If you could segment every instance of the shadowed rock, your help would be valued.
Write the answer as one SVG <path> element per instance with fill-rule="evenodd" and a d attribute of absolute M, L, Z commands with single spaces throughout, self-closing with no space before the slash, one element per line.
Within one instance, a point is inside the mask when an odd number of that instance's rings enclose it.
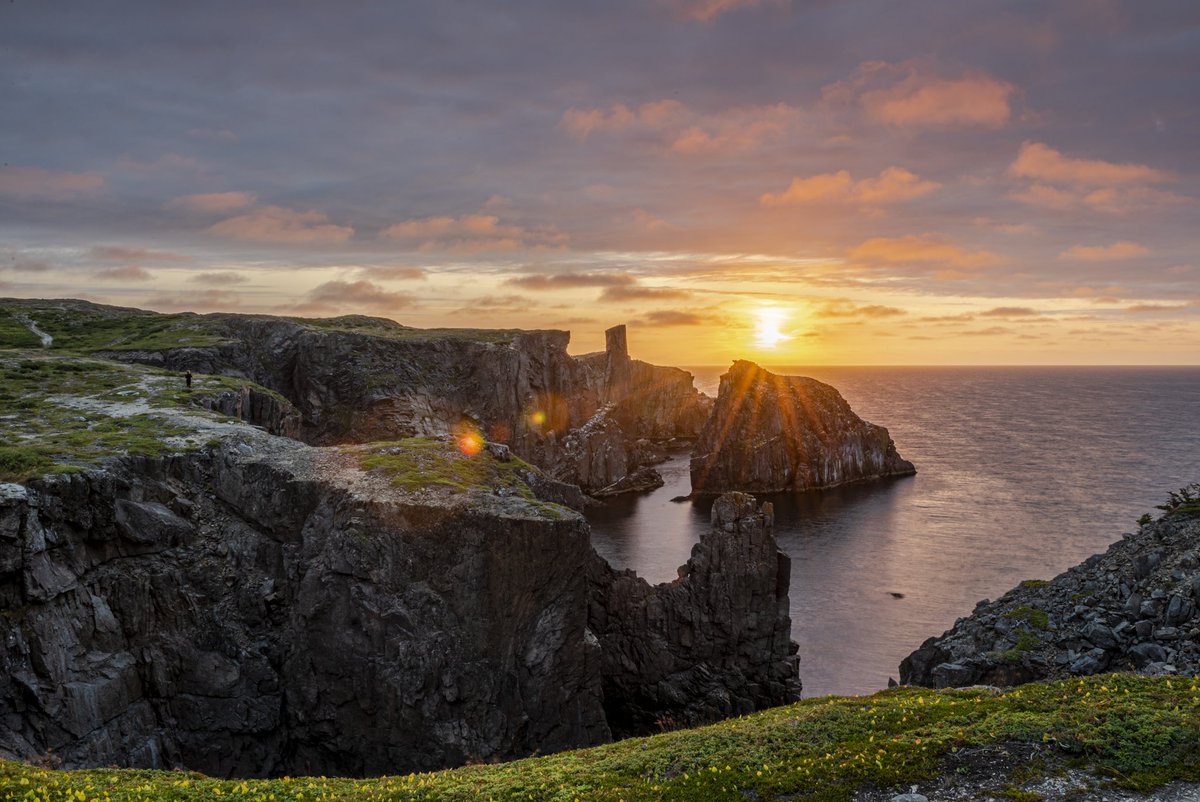
<path fill-rule="evenodd" d="M 914 474 L 914 465 L 900 457 L 886 429 L 859 419 L 835 388 L 809 378 L 775 375 L 744 359 L 738 361 L 722 376 L 717 402 L 694 447 L 690 467 L 693 492 L 717 493 L 735 490 L 751 492 L 777 492 L 822 488 L 872 478 Z"/>

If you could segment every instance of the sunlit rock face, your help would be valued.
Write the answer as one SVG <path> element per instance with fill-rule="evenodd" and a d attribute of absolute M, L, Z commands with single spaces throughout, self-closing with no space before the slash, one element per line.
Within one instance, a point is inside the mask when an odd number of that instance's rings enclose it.
<path fill-rule="evenodd" d="M 828 487 L 859 480 L 915 474 L 914 465 L 899 456 L 886 428 L 861 420 L 835 388 L 810 378 L 774 375 L 749 361 L 739 360 L 722 376 L 717 402 L 694 447 L 690 469 L 693 492 L 717 493 L 735 490 L 750 492 L 778 492 Z"/>

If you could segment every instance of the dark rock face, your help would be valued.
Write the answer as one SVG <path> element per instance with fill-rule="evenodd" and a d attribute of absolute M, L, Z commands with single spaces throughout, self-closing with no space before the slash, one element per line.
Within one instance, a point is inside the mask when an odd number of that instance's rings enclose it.
<path fill-rule="evenodd" d="M 199 404 L 206 408 L 260 427 L 270 434 L 298 439 L 302 431 L 302 420 L 298 410 L 288 402 L 250 386 L 199 399 Z"/>
<path fill-rule="evenodd" d="M 665 719 L 685 721 L 713 718 L 791 699 L 798 687 L 787 618 L 787 570 L 754 503 L 740 498 L 695 551 L 680 582 L 654 588 L 627 572 L 614 572 L 592 551 L 584 519 L 563 510 L 550 515 L 531 501 L 485 494 L 471 503 L 397 491 L 385 480 L 359 470 L 341 451 L 260 435 L 227 439 L 217 451 L 162 460 L 130 459 L 110 469 L 0 486 L 0 752 L 22 759 L 53 753 L 68 767 L 111 765 L 192 768 L 220 776 L 396 773 L 607 742 L 615 725 L 630 733 Z M 534 492 L 563 493 L 565 486 L 546 479 Z"/>
<path fill-rule="evenodd" d="M 387 320 L 372 320 L 377 329 L 395 328 L 398 337 L 336 328 L 316 329 L 282 318 L 214 314 L 205 320 L 227 339 L 215 345 L 147 351 L 111 351 L 104 356 L 173 369 L 246 377 L 287 397 L 299 412 L 299 420 L 288 410 L 270 409 L 273 398 L 231 398 L 220 400 L 220 410 L 315 445 L 375 441 L 422 435 L 445 436 L 468 427 L 509 446 L 519 456 L 547 469 L 555 479 L 577 483 L 587 493 L 626 492 L 645 488 L 650 477 L 633 444 L 639 437 L 659 440 L 696 436 L 708 414 L 712 401 L 695 389 L 689 373 L 629 359 L 625 326 L 615 326 L 606 333 L 607 351 L 575 358 L 566 353 L 570 335 L 564 331 L 512 332 L 500 339 L 415 333 Z"/>
<path fill-rule="evenodd" d="M 600 640 L 605 704 L 611 728 L 619 736 L 656 731 L 662 727 L 691 726 L 798 700 L 802 686 L 797 675 L 797 645 L 791 641 L 788 608 L 790 561 L 778 548 L 771 532 L 773 513 L 770 503 L 758 510 L 754 497 L 734 492 L 718 498 L 713 507 L 711 532 L 704 534 L 674 582 L 653 586 L 629 571 L 615 571 L 598 557 L 594 559 L 592 630 Z"/>
<path fill-rule="evenodd" d="M 914 474 L 914 465 L 900 457 L 886 429 L 861 420 L 833 387 L 808 378 L 777 376 L 748 361 L 739 360 L 722 377 L 717 402 L 696 443 L 691 460 L 691 476 L 693 492 L 718 493 L 733 490 L 752 492 L 775 492 L 821 488 L 866 479 Z"/>
<path fill-rule="evenodd" d="M 142 473 L 104 473 L 39 480 L 27 490 L 9 484 L 0 506 L 0 595 L 4 602 L 0 683 L 0 751 L 25 758 L 52 751 L 67 765 L 186 766 L 218 775 L 301 773 L 374 774 L 510 757 L 607 741 L 597 646 L 587 637 L 588 587 L 579 570 L 592 556 L 585 524 L 574 515 L 558 520 L 494 515 L 368 496 L 289 464 L 287 451 L 267 459 L 244 456 L 235 446 L 205 464 L 181 459 L 142 465 Z"/>
<path fill-rule="evenodd" d="M 901 682 L 934 687 L 956 687 L 982 683 L 1006 686 L 1032 681 L 1112 671 L 1192 675 L 1200 671 L 1200 517 L 1173 515 L 1152 523 L 1050 581 L 1024 583 L 993 602 L 985 600 L 940 637 L 931 638 L 901 663 Z"/>

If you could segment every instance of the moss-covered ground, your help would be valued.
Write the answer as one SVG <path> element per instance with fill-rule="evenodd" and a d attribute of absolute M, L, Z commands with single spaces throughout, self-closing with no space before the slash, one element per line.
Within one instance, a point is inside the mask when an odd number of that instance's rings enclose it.
<path fill-rule="evenodd" d="M 0 799 L 30 799 L 51 802 L 232 799 L 256 800 L 526 800 L 630 802 L 637 800 L 845 800 L 861 787 L 907 790 L 908 785 L 928 781 L 958 756 L 995 745 L 1033 750 L 1036 758 L 1016 768 L 1010 778 L 1001 778 L 1000 790 L 1011 798 L 1038 799 L 1021 787 L 1068 766 L 1082 766 L 1127 788 L 1148 790 L 1171 780 L 1200 780 L 1200 693 L 1194 680 L 1112 675 L 1022 687 L 1002 694 L 984 689 L 945 691 L 899 688 L 864 697 L 829 697 L 814 699 L 713 725 L 505 764 L 477 765 L 434 773 L 364 779 L 293 778 L 220 782 L 194 773 L 121 770 L 53 771 L 13 762 L 0 763 Z"/>
<path fill-rule="evenodd" d="M 247 381 L 226 377 L 197 375 L 188 391 L 179 375 L 159 370 L 98 359 L 62 356 L 40 349 L 26 351 L 0 350 L 0 481 L 22 481 L 38 475 L 76 471 L 108 457 L 124 455 L 155 456 L 203 445 L 193 426 L 162 413 L 179 410 L 200 417 L 219 417 L 196 408 L 205 397 L 247 385 Z"/>

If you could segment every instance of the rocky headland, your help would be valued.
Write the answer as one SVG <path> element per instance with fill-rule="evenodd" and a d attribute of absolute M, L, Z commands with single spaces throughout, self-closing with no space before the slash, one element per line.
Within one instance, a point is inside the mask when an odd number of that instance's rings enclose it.
<path fill-rule="evenodd" d="M 834 387 L 809 378 L 774 374 L 749 361 L 739 360 L 722 376 L 717 401 L 694 446 L 690 468 L 693 493 L 717 493 L 735 490 L 749 492 L 778 492 L 824 488 L 867 479 L 915 474 L 914 465 L 900 457 L 887 430 L 859 418 Z"/>
<path fill-rule="evenodd" d="M 185 766 L 221 776 L 383 773 L 502 759 L 606 742 L 614 736 L 708 721 L 796 699 L 800 690 L 787 610 L 788 569 L 770 534 L 770 513 L 741 496 L 717 504 L 714 523 L 674 582 L 656 586 L 607 565 L 590 547 L 580 491 L 518 456 L 561 448 L 555 415 L 617 412 L 641 391 L 688 406 L 704 403 L 681 372 L 639 366 L 619 346 L 578 360 L 565 356 L 565 339 L 506 334 L 398 335 L 398 356 L 384 337 L 306 323 L 238 318 L 232 323 L 187 316 L 172 322 L 144 313 L 83 305 L 97 329 L 74 328 L 71 315 L 30 314 L 54 339 L 54 348 L 0 351 L 0 433 L 0 621 L 0 755 L 66 765 Z M 419 402 L 450 416 L 405 429 L 387 415 L 319 426 L 363 387 L 351 363 L 360 348 L 402 371 L 424 351 L 473 359 L 470 370 L 450 365 L 437 375 L 462 378 L 462 396 L 447 391 Z M 266 376 L 292 375 L 313 394 L 295 396 L 253 381 L 213 355 L 242 354 Z M 267 360 L 270 337 L 282 337 L 279 351 L 318 365 L 329 387 Z M 622 420 L 632 435 L 665 435 L 671 419 L 652 413 Z M 583 395 L 542 399 L 565 380 L 540 360 L 558 361 Z M 394 404 L 418 404 L 415 380 L 389 385 Z M 486 385 L 507 363 L 523 396 Z M 503 443 L 486 435 L 507 420 L 526 427 Z M 364 435 L 387 432 L 385 441 L 321 443 Z M 655 456 L 647 437 L 619 443 Z M 183 388 L 179 370 L 194 372 L 194 387 Z"/>
<path fill-rule="evenodd" d="M 1183 674 L 1192 677 L 1200 672 L 1200 508 L 1179 503 L 1159 519 L 1125 535 L 1102 554 L 1097 554 L 1050 580 L 1027 580 L 995 601 L 980 601 L 972 614 L 957 621 L 952 629 L 927 641 L 903 661 L 899 670 L 902 683 L 939 687 L 958 687 L 979 684 L 1010 686 L 1032 681 L 1117 671 L 1157 675 Z"/>

